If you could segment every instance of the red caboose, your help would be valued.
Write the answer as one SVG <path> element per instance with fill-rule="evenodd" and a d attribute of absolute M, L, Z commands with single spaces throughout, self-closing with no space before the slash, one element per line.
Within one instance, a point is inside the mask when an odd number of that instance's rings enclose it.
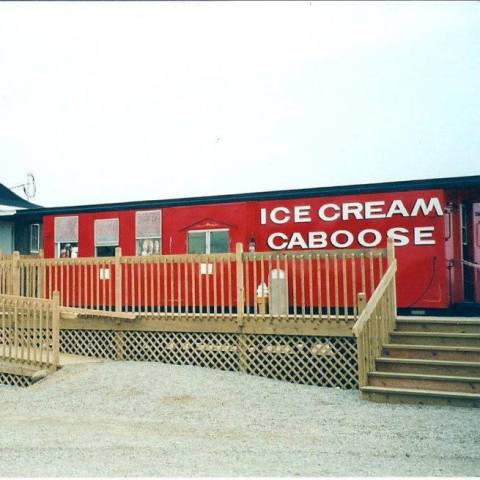
<path fill-rule="evenodd" d="M 406 311 L 445 311 L 454 306 L 478 308 L 480 300 L 480 176 L 398 182 L 204 197 L 37 209 L 16 213 L 20 219 L 35 216 L 43 217 L 43 246 L 46 257 L 72 257 L 113 256 L 117 246 L 121 247 L 124 256 L 141 255 L 234 252 L 236 242 L 241 242 L 245 250 L 268 251 L 385 247 L 388 236 L 394 240 L 398 262 L 397 287 L 398 307 Z"/>

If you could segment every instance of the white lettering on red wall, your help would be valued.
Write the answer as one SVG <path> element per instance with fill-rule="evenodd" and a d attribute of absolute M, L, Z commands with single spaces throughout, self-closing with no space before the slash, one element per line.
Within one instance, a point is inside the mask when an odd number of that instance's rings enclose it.
<path fill-rule="evenodd" d="M 330 232 L 319 229 L 304 233 L 296 231 L 289 233 L 278 231 L 270 234 L 267 239 L 267 246 L 272 250 L 295 249 L 349 248 L 355 245 L 368 248 L 378 246 L 388 237 L 392 238 L 396 246 L 417 245 L 432 245 L 436 243 L 434 226 L 428 225 L 428 218 L 443 216 L 443 210 L 439 197 L 417 198 L 413 205 L 407 206 L 402 200 L 396 199 L 389 202 L 382 200 L 360 202 L 326 203 L 317 208 L 312 208 L 311 204 L 291 207 L 279 206 L 270 209 L 260 208 L 260 221 L 261 225 L 313 224 L 320 225 L 324 222 L 329 223 L 339 221 L 360 222 L 364 220 L 374 220 L 380 222 L 384 219 L 390 219 L 410 217 L 425 217 L 425 225 L 408 227 L 402 226 L 391 226 L 391 219 L 386 233 L 379 223 L 379 228 L 372 228 L 370 221 L 368 228 L 354 231 L 350 231 L 347 225 L 340 229 Z"/>

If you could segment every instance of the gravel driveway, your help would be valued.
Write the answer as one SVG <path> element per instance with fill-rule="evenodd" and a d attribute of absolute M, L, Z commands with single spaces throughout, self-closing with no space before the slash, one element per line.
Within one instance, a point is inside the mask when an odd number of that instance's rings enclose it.
<path fill-rule="evenodd" d="M 375 404 L 359 400 L 357 392 L 292 384 L 240 374 L 185 366 L 175 366 L 156 363 L 106 362 L 67 367 L 29 388 L 0 386 L 1 417 L 0 456 L 0 476 L 330 476 L 371 475 L 394 476 L 471 476 L 480 474 L 480 410 L 467 408 Z"/>

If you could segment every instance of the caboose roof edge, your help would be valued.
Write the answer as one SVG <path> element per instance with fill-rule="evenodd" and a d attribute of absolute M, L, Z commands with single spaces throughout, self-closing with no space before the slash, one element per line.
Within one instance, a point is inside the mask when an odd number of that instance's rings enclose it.
<path fill-rule="evenodd" d="M 384 193 L 398 191 L 437 189 L 451 189 L 480 187 L 480 175 L 473 176 L 453 177 L 376 183 L 295 189 L 218 195 L 209 196 L 176 198 L 159 200 L 150 200 L 97 204 L 78 205 L 74 206 L 29 208 L 24 211 L 18 211 L 16 215 L 37 215 L 60 214 L 107 211 L 116 210 L 144 209 L 166 207 L 199 205 L 248 201 L 277 200 L 353 194 L 376 193 Z"/>

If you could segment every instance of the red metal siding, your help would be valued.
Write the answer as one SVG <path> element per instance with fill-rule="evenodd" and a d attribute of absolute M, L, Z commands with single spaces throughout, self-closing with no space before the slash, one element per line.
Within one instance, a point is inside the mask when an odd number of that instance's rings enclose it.
<path fill-rule="evenodd" d="M 366 229 L 373 229 L 379 232 L 382 238 L 379 247 L 385 246 L 388 229 L 398 227 L 407 230 L 408 245 L 400 246 L 396 249 L 399 263 L 397 286 L 399 307 L 445 308 L 449 304 L 444 237 L 445 231 L 444 216 L 434 210 L 425 216 L 421 211 L 415 216 L 409 216 L 419 198 L 428 203 L 431 198 L 438 198 L 442 208 L 446 205 L 443 190 L 426 190 L 391 193 L 384 193 L 301 199 L 230 203 L 226 204 L 172 207 L 162 209 L 162 253 L 167 254 L 178 254 L 187 252 L 187 231 L 202 228 L 230 228 L 230 251 L 234 251 L 236 242 L 241 242 L 247 250 L 249 237 L 255 236 L 257 251 L 269 250 L 268 239 L 273 234 L 282 234 L 273 243 L 281 241 L 285 237 L 290 240 L 294 234 L 307 240 L 309 232 L 325 232 L 317 235 L 317 239 L 325 236 L 328 242 L 325 248 L 334 248 L 331 243 L 332 234 L 341 230 L 350 232 L 354 239 L 348 248 L 363 248 L 357 237 Z M 101 218 L 119 218 L 120 227 L 120 245 L 123 255 L 135 255 L 135 211 L 125 211 L 79 214 L 79 256 L 94 256 L 94 220 Z M 366 202 L 381 202 L 376 204 L 369 204 L 372 216 L 380 216 L 387 213 L 394 200 L 401 201 L 409 217 L 397 212 L 389 218 L 356 218 L 352 212 L 347 219 L 338 218 L 332 221 L 321 220 L 318 214 L 319 209 L 327 204 L 340 205 L 357 202 L 367 209 Z M 54 257 L 53 216 L 45 216 L 44 221 L 44 244 L 46 257 Z M 414 244 L 415 230 L 423 227 L 432 228 L 431 237 L 432 244 Z M 291 217 L 286 223 L 276 224 L 269 219 L 262 223 L 262 208 L 266 214 L 279 207 L 283 209 L 277 213 L 280 220 L 284 219 L 288 213 Z M 323 212 L 330 217 L 336 216 L 336 208 L 330 207 Z M 345 240 L 345 234 L 339 234 L 336 238 Z M 301 241 L 297 241 L 295 249 L 301 248 Z M 429 233 L 424 231 L 425 239 L 429 240 Z M 297 222 L 293 216 L 297 206 Z M 366 214 L 357 212 L 359 217 Z M 367 239 L 374 236 L 366 235 Z"/>

